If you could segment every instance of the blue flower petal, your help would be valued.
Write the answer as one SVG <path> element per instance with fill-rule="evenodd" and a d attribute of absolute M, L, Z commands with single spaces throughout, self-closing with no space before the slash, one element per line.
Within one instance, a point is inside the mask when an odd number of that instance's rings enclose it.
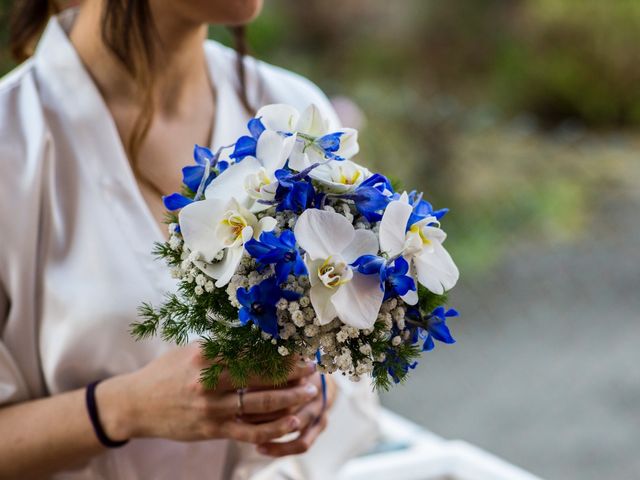
<path fill-rule="evenodd" d="M 356 259 L 351 265 L 356 268 L 358 272 L 366 275 L 370 275 L 379 274 L 383 268 L 385 263 L 385 259 L 381 257 L 374 255 L 363 255 Z"/>
<path fill-rule="evenodd" d="M 451 344 L 455 343 L 455 339 L 452 337 L 448 327 L 445 322 L 436 322 L 429 326 L 429 334 L 439 341 L 447 344 Z"/>
<path fill-rule="evenodd" d="M 248 123 L 248 129 L 254 139 L 258 140 L 260 136 L 266 129 L 265 127 L 259 118 L 252 118 Z"/>
<path fill-rule="evenodd" d="M 294 274 L 297 276 L 308 275 L 308 271 L 306 266 L 303 260 L 299 254 L 296 257 L 294 268 Z"/>
<path fill-rule="evenodd" d="M 250 307 L 244 307 L 239 310 L 239 319 L 242 325 L 246 325 L 251 319 L 250 311 Z"/>
<path fill-rule="evenodd" d="M 406 295 L 410 291 L 415 291 L 416 289 L 415 281 L 410 276 L 404 275 L 398 275 L 394 276 L 389 280 L 396 294 L 400 296 Z"/>
<path fill-rule="evenodd" d="M 252 303 L 252 296 L 249 290 L 248 290 L 244 288 L 239 288 L 236 292 L 236 296 L 239 303 L 245 307 L 250 307 Z"/>
<path fill-rule="evenodd" d="M 340 139 L 344 134 L 344 132 L 335 132 L 323 136 L 315 140 L 315 144 L 325 151 L 325 153 L 329 152 L 333 153 L 337 151 L 340 147 Z"/>
<path fill-rule="evenodd" d="M 193 156 L 196 163 L 201 166 L 205 166 L 208 160 L 210 163 L 214 157 L 213 153 L 210 149 L 206 147 L 200 146 L 196 144 L 194 147 Z"/>
<path fill-rule="evenodd" d="M 448 312 L 445 313 L 445 317 L 457 317 L 460 315 L 458 311 L 452 308 L 446 311 Z"/>
<path fill-rule="evenodd" d="M 283 283 L 287 281 L 288 276 L 292 269 L 292 264 L 288 262 L 279 262 L 275 264 L 275 268 L 276 278 L 278 283 Z"/>
<path fill-rule="evenodd" d="M 422 351 L 430 351 L 434 349 L 435 348 L 435 344 L 431 336 L 432 335 L 428 335 L 423 345 Z"/>
<path fill-rule="evenodd" d="M 235 145 L 234 150 L 232 154 L 230 154 L 230 158 L 240 161 L 247 156 L 256 156 L 257 141 L 253 137 L 247 136 L 241 136 L 237 141 Z"/>
<path fill-rule="evenodd" d="M 178 210 L 189 204 L 193 202 L 193 200 L 178 193 L 175 193 L 162 197 L 163 203 L 166 209 L 170 211 Z"/>
<path fill-rule="evenodd" d="M 191 166 L 187 166 L 182 169 L 183 178 L 183 182 L 192 192 L 197 192 L 203 177 L 205 173 L 205 167 L 198 165 L 193 165 Z"/>
<path fill-rule="evenodd" d="M 229 166 L 229 162 L 225 161 L 219 161 L 217 164 L 218 171 L 221 173 L 226 170 Z"/>

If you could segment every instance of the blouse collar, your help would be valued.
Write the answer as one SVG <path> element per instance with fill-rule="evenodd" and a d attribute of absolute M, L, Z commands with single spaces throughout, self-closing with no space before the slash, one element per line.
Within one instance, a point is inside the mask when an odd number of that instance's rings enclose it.
<path fill-rule="evenodd" d="M 118 184 L 142 211 L 150 236 L 161 241 L 163 236 L 140 191 L 112 116 L 102 96 L 67 35 L 77 15 L 77 9 L 68 9 L 50 19 L 34 54 L 34 66 L 43 106 L 61 121 L 64 136 L 74 151 L 74 156 L 82 160 L 83 165 L 95 171 L 103 188 L 110 188 Z M 241 105 L 233 83 L 229 78 L 230 64 L 222 46 L 207 41 L 204 48 L 209 68 L 212 87 L 216 93 L 216 115 L 210 147 L 215 149 L 232 142 L 240 136 L 248 118 Z M 185 152 L 185 165 L 188 161 L 190 152 Z"/>

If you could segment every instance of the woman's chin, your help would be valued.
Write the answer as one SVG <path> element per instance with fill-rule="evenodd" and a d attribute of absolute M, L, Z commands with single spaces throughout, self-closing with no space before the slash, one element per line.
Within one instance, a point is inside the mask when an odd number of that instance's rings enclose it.
<path fill-rule="evenodd" d="M 214 1 L 208 0 L 200 11 L 210 13 L 208 20 L 207 18 L 208 23 L 222 24 L 230 26 L 236 26 L 246 24 L 255 19 L 261 12 L 263 5 L 263 0 L 237 0 L 233 1 L 223 0 L 224 1 L 216 0 Z"/>

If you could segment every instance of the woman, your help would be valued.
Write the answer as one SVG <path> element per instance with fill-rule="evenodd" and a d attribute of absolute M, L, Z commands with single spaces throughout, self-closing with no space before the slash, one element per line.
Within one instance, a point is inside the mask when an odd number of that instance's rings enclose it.
<path fill-rule="evenodd" d="M 188 0 L 165 2 L 158 0 L 85 0 L 78 9 L 67 10 L 48 20 L 56 5 L 49 1 L 27 0 L 18 4 L 14 25 L 14 51 L 24 56 L 49 20 L 33 56 L 0 82 L 0 330 L 0 478 L 27 478 L 53 475 L 55 479 L 96 478 L 141 479 L 228 478 L 236 472 L 250 472 L 241 450 L 232 458 L 229 439 L 255 443 L 262 454 L 276 457 L 305 452 L 328 423 L 320 398 L 318 376 L 310 365 L 300 365 L 292 374 L 287 388 L 266 391 L 257 379 L 242 397 L 224 379 L 215 391 L 203 391 L 197 377 L 205 362 L 196 345 L 175 349 L 157 340 L 134 343 L 127 331 L 141 300 L 157 299 L 173 286 L 164 267 L 149 254 L 152 243 L 163 238 L 161 195 L 178 190 L 180 171 L 193 144 L 227 145 L 240 135 L 253 109 L 266 103 L 285 102 L 301 108 L 315 102 L 337 127 L 337 118 L 322 93 L 311 83 L 289 72 L 249 59 L 237 61 L 236 53 L 205 39 L 207 22 L 242 26 L 261 10 L 260 0 Z M 349 449 L 349 435 L 362 446 L 373 432 L 364 412 L 372 400 L 369 394 L 343 388 L 332 411 L 342 446 L 321 463 L 305 465 L 307 478 L 355 452 Z M 272 441 L 289 432 L 299 432 L 297 439 L 285 443 Z M 330 381 L 330 404 L 337 390 Z M 94 389 L 85 386 L 103 379 Z M 92 405 L 87 392 L 96 395 Z"/>

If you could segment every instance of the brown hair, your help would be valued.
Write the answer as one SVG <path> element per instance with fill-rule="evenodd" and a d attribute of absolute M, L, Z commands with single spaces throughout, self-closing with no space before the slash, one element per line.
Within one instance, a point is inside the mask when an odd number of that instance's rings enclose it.
<path fill-rule="evenodd" d="M 153 99 L 153 70 L 156 54 L 153 50 L 154 40 L 156 33 L 148 0 L 106 0 L 105 6 L 102 16 L 102 26 L 101 30 L 103 41 L 136 82 L 139 91 L 143 93 L 141 110 L 126 144 L 127 152 L 131 160 L 134 171 L 138 174 L 136 158 L 151 125 L 154 116 Z M 11 13 L 10 28 L 10 49 L 13 56 L 17 61 L 22 61 L 31 56 L 38 39 L 50 17 L 61 10 L 56 0 L 23 0 L 15 2 Z M 239 96 L 244 107 L 248 113 L 254 113 L 247 96 L 246 79 L 244 58 L 247 53 L 247 45 L 244 26 L 231 27 L 237 53 L 237 71 L 239 83 Z"/>

